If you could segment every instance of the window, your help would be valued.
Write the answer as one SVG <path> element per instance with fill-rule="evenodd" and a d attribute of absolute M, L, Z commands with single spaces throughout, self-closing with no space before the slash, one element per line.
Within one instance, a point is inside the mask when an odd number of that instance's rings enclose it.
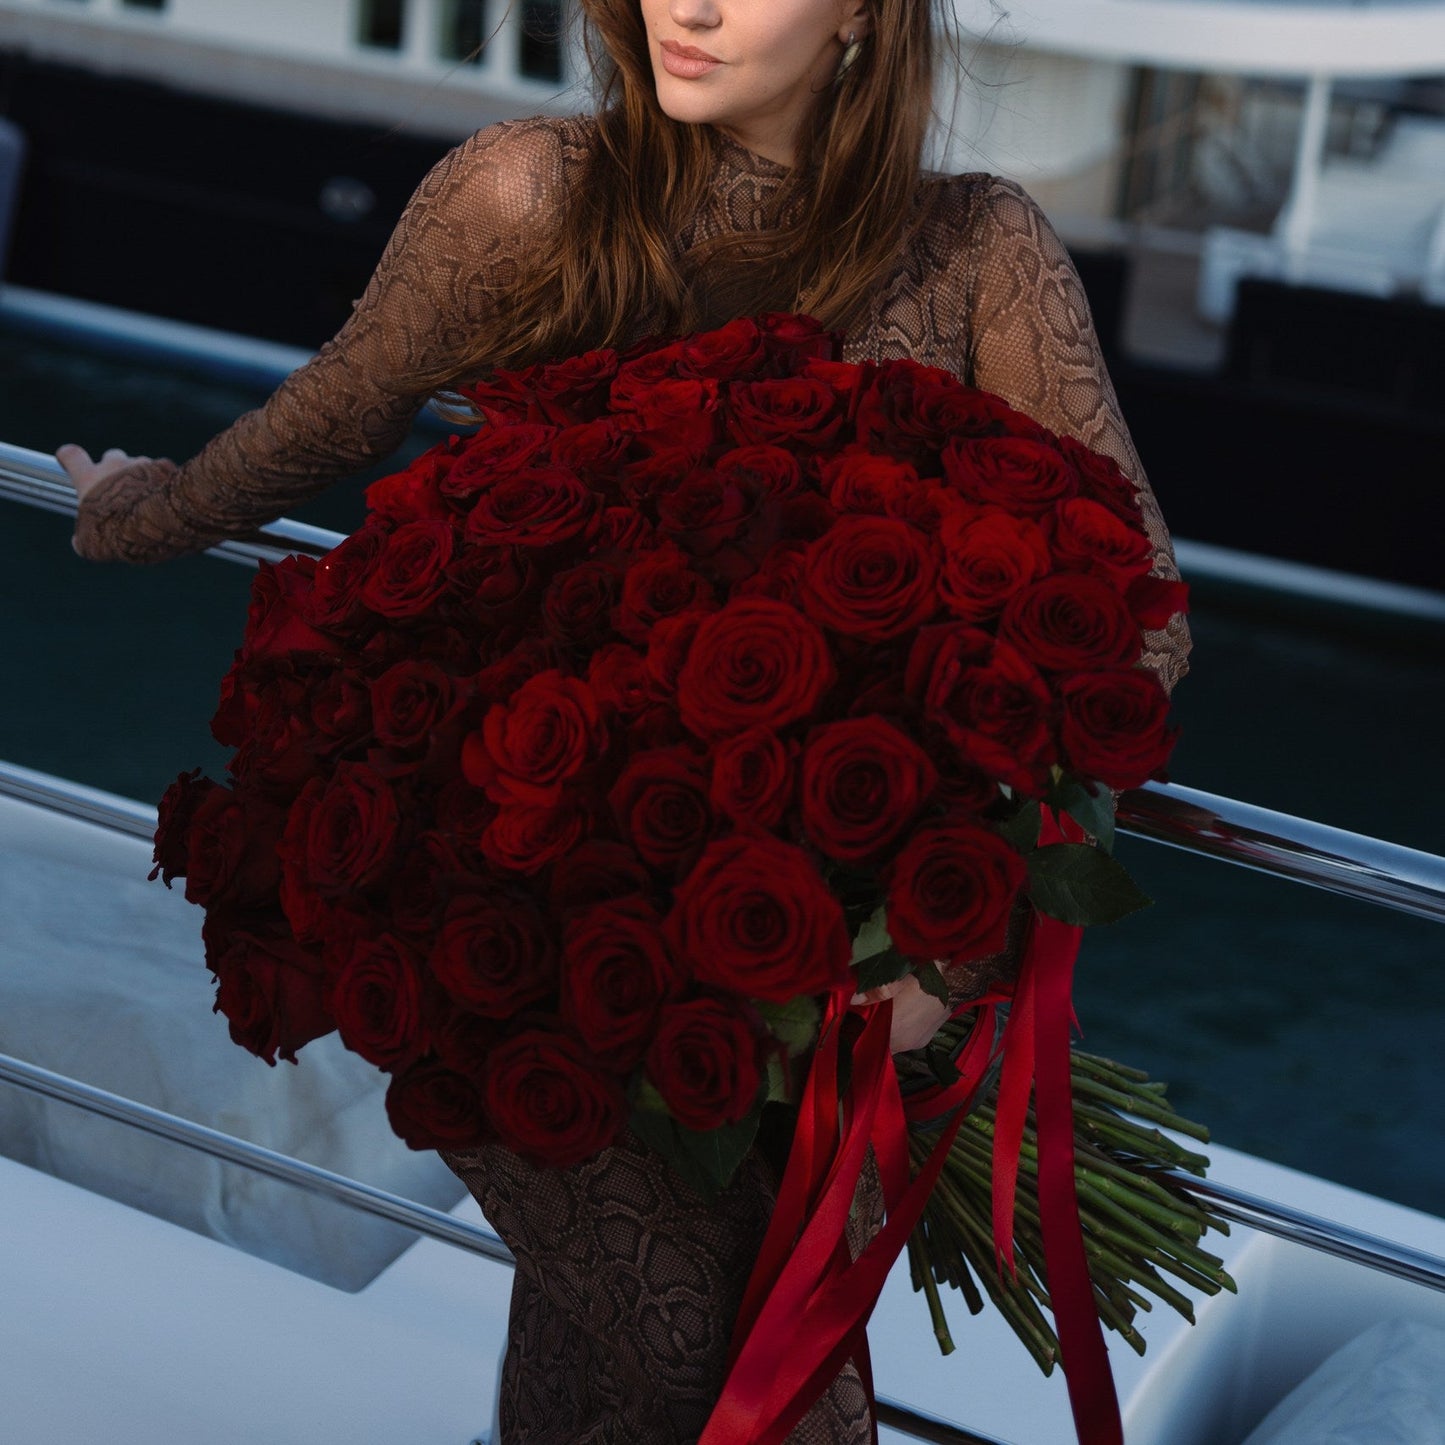
<path fill-rule="evenodd" d="M 440 16 L 441 28 L 438 47 L 441 58 L 471 64 L 481 64 L 482 50 L 489 37 L 487 6 L 486 0 L 443 0 Z"/>
<path fill-rule="evenodd" d="M 525 77 L 547 81 L 561 81 L 563 77 L 563 21 L 561 0 L 521 0 L 522 31 L 520 53 L 520 70 Z"/>
<path fill-rule="evenodd" d="M 360 0 L 358 16 L 357 40 L 364 46 L 393 50 L 400 50 L 402 40 L 405 0 Z"/>

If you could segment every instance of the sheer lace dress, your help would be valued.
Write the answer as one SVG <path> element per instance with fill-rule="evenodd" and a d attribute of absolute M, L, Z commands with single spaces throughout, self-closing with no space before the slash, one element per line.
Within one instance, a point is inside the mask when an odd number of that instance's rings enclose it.
<path fill-rule="evenodd" d="M 554 224 L 580 172 L 592 134 L 589 121 L 546 118 L 491 127 L 458 147 L 428 174 L 407 208 L 367 289 L 341 332 L 257 410 L 244 416 L 183 466 L 163 460 L 132 466 L 89 493 L 79 515 L 76 546 L 86 557 L 152 563 L 247 533 L 400 444 L 427 395 L 411 378 L 443 371 L 496 322 L 496 302 L 517 273 L 518 261 Z M 722 1382 L 731 1324 L 772 1208 L 777 1169 L 756 1149 L 717 1204 L 707 1206 L 629 1135 L 618 1146 L 570 1171 L 539 1171 L 499 1146 L 445 1155 L 517 1257 L 501 1416 L 504 1445 L 679 1445 L 699 1434 Z M 978 174 L 924 181 L 916 199 L 916 227 L 847 343 L 848 360 L 913 357 L 994 392 L 1050 427 L 1112 455 L 1137 485 L 1159 576 L 1177 577 L 1170 541 L 1101 360 L 1083 291 L 1068 255 L 1039 208 L 1012 182 Z M 677 243 L 679 253 L 724 231 L 757 230 L 786 169 L 724 141 L 708 200 Z M 859 1375 L 851 1363 L 789 1437 L 795 1445 L 836 1445 L 868 1439 L 867 1411 Z M 1003 953 L 949 972 L 950 991 L 960 1001 L 1016 969 L 1023 913 L 1017 912 Z M 1147 634 L 1143 660 L 1169 691 L 1186 671 L 1190 636 L 1178 615 L 1166 631 Z M 875 1173 L 861 1183 L 849 1232 L 855 1255 L 882 1221 Z"/>

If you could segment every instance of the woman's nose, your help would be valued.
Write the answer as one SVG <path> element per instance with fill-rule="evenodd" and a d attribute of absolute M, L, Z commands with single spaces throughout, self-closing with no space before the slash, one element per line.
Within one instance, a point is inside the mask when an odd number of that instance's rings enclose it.
<path fill-rule="evenodd" d="M 716 0 L 671 0 L 669 7 L 670 18 L 681 28 L 690 29 L 713 29 L 721 22 L 721 14 Z"/>

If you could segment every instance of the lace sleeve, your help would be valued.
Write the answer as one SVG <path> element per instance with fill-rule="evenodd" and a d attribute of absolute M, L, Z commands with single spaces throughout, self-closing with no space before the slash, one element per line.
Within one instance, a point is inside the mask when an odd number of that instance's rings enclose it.
<path fill-rule="evenodd" d="M 1153 574 L 1178 579 L 1171 541 L 1157 500 L 1137 456 L 1101 356 L 1084 290 L 1069 255 L 1041 209 L 1018 184 L 992 176 L 974 199 L 970 224 L 972 268 L 966 376 L 977 386 L 996 393 L 1038 421 L 1115 459 L 1137 488 L 1145 527 L 1153 545 Z M 1164 631 L 1146 631 L 1142 664 L 1155 672 L 1168 693 L 1187 672 L 1191 640 L 1185 616 L 1176 613 Z"/>
<path fill-rule="evenodd" d="M 496 318 L 496 301 L 516 273 L 519 256 L 546 234 L 563 194 L 562 149 L 555 121 L 536 120 L 492 126 L 451 151 L 428 173 L 406 208 L 371 281 L 340 333 L 286 380 L 260 409 L 246 414 L 181 467 L 165 459 L 128 467 L 88 493 L 77 518 L 76 549 L 88 559 L 151 563 L 206 548 L 222 538 L 245 534 L 399 445 L 428 394 L 413 380 L 418 374 L 443 370 Z"/>

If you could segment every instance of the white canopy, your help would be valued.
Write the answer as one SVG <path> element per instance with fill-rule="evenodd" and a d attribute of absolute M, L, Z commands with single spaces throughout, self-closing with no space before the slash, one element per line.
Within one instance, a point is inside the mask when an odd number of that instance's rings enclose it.
<path fill-rule="evenodd" d="M 1440 0 L 1001 0 L 955 0 L 957 17 L 970 33 L 1037 49 L 1124 63 L 1220 73 L 1348 77 L 1423 75 L 1445 72 L 1445 4 Z"/>

